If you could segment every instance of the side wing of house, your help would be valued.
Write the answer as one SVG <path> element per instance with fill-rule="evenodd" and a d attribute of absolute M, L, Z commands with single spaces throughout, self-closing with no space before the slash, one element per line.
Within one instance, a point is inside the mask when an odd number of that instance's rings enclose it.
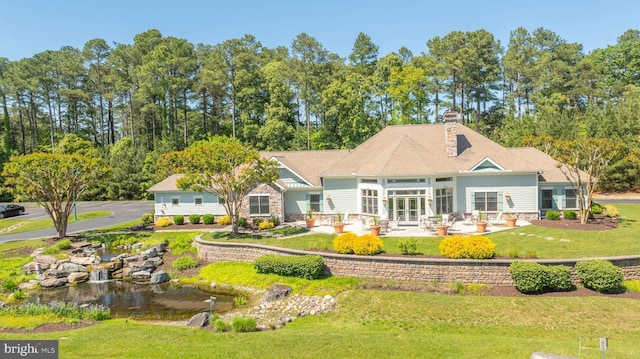
<path fill-rule="evenodd" d="M 224 208 L 217 196 L 207 193 L 201 193 L 177 190 L 172 191 L 154 192 L 155 201 L 154 206 L 155 214 L 156 218 L 164 216 L 171 217 L 177 215 L 183 215 L 187 216 L 193 214 L 213 214 L 216 216 L 227 214 Z"/>

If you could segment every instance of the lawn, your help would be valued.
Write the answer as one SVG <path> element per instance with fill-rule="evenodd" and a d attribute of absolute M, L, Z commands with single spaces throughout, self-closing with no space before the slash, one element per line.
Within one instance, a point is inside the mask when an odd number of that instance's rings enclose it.
<path fill-rule="evenodd" d="M 613 358 L 640 358 L 637 339 L 640 334 L 640 301 L 597 297 L 573 298 L 527 297 L 523 298 L 460 296 L 403 292 L 360 290 L 350 290 L 337 295 L 338 309 L 330 314 L 299 318 L 280 330 L 251 333 L 213 333 L 207 330 L 161 325 L 153 325 L 122 320 L 109 320 L 91 327 L 71 331 L 33 334 L 0 334 L 3 339 L 59 339 L 61 358 L 278 358 L 286 357 L 311 358 L 527 358 L 534 352 L 538 351 L 584 358 L 600 358 L 598 337 L 603 336 L 611 338 L 607 356 Z"/>
<path fill-rule="evenodd" d="M 291 285 L 295 293 L 335 296 L 338 304 L 335 311 L 328 314 L 298 318 L 280 330 L 250 333 L 214 333 L 208 330 L 122 320 L 107 320 L 90 327 L 69 331 L 45 333 L 0 333 L 0 339 L 60 340 L 60 358 L 276 358 L 285 357 L 308 358 L 489 358 L 527 358 L 536 351 L 583 358 L 600 358 L 599 337 L 609 337 L 608 358 L 639 358 L 640 354 L 637 339 L 640 334 L 640 300 L 601 296 L 585 297 L 556 297 L 544 296 L 506 297 L 450 295 L 433 293 L 372 290 L 362 289 L 361 279 L 331 277 L 313 281 L 259 274 L 248 263 L 214 263 L 206 266 L 191 281 L 203 281 L 266 288 L 276 283 Z M 601 232 L 569 231 L 529 226 L 489 235 L 499 253 L 522 254 L 535 252 L 541 258 L 586 257 L 640 253 L 635 233 L 639 230 L 640 206 L 617 205 L 623 218 L 619 229 Z M 331 248 L 334 235 L 306 235 L 284 239 L 270 238 L 255 239 L 247 238 L 242 241 L 302 249 Z M 195 236 L 197 232 L 165 233 L 141 234 L 145 242 L 152 243 L 167 240 L 179 240 L 186 236 Z M 0 257 L 9 268 L 9 261 L 18 260 L 14 250 L 29 242 L 0 244 Z M 438 254 L 439 238 L 417 238 L 420 253 Z M 384 238 L 385 251 L 399 253 L 398 243 L 406 238 Z M 228 240 L 217 234 L 206 234 L 210 240 Z"/>
<path fill-rule="evenodd" d="M 618 229 L 599 231 L 563 230 L 531 225 L 494 233 L 486 235 L 497 245 L 495 251 L 498 256 L 523 258 L 534 257 L 542 259 L 599 257 L 604 256 L 616 256 L 640 254 L 640 243 L 637 239 L 637 234 L 640 230 L 640 205 L 621 204 L 616 206 L 620 210 L 621 218 Z M 335 235 L 321 234 L 311 234 L 302 236 L 283 238 L 267 238 L 253 239 L 249 237 L 232 240 L 234 241 L 263 244 L 288 248 L 305 250 L 314 249 L 331 249 Z M 417 254 L 440 255 L 438 248 L 441 238 L 436 237 L 420 237 L 415 239 L 418 245 Z M 401 253 L 399 243 L 408 239 L 403 237 L 386 237 L 382 238 L 384 244 L 383 251 L 389 253 Z M 225 233 L 207 233 L 201 237 L 206 240 L 219 241 L 224 241 L 228 240 Z"/>
<path fill-rule="evenodd" d="M 50 218 L 33 220 L 27 219 L 22 219 L 18 217 L 10 218 L 0 220 L 0 234 L 8 234 L 21 233 L 54 227 L 53 222 Z M 77 220 L 75 220 L 73 216 L 69 216 L 68 224 L 108 216 L 112 214 L 112 212 L 106 211 L 95 211 L 91 212 L 85 212 L 77 215 Z"/>

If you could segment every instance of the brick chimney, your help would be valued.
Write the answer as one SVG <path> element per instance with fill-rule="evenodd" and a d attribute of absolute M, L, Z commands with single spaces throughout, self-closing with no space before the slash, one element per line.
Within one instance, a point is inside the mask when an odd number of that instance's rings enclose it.
<path fill-rule="evenodd" d="M 445 138 L 447 157 L 457 157 L 458 153 L 457 144 L 457 121 L 458 113 L 455 111 L 448 111 L 443 114 L 443 119 L 445 126 Z"/>

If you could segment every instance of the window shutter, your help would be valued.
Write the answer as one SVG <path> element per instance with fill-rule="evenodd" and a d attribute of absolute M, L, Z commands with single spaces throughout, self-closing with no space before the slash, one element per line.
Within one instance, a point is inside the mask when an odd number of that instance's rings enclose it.
<path fill-rule="evenodd" d="M 471 207 L 468 212 L 472 212 L 471 211 L 475 210 L 475 192 L 471 192 Z"/>
<path fill-rule="evenodd" d="M 305 196 L 306 198 L 306 206 L 305 213 L 308 212 L 311 207 L 310 206 L 310 194 L 308 193 L 307 192 Z"/>
<path fill-rule="evenodd" d="M 319 197 L 319 202 L 320 200 L 319 206 L 320 212 L 324 213 L 324 195 L 321 194 Z"/>
<path fill-rule="evenodd" d="M 499 213 L 503 211 L 503 192 L 499 192 L 497 194 L 498 198 L 498 202 L 497 204 Z"/>

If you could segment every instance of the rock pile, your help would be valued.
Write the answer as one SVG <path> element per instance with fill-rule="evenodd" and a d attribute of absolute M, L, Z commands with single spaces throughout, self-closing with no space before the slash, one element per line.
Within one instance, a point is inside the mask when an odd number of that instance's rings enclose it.
<path fill-rule="evenodd" d="M 134 282 L 138 282 L 155 284 L 168 281 L 169 277 L 165 270 L 156 271 L 157 267 L 163 263 L 162 258 L 166 250 L 166 244 L 162 243 L 154 246 L 136 255 L 125 253 L 119 255 L 106 262 L 102 262 L 99 256 L 94 253 L 100 248 L 85 242 L 74 243 L 71 252 L 72 256 L 63 259 L 59 259 L 52 255 L 43 254 L 43 248 L 39 248 L 32 253 L 33 261 L 24 265 L 22 269 L 25 274 L 36 274 L 36 279 L 20 284 L 20 289 L 29 290 L 38 285 L 44 288 L 50 288 L 62 286 L 72 283 L 78 283 L 90 280 L 97 280 L 122 279 L 128 277 L 132 278 Z"/>
<path fill-rule="evenodd" d="M 232 313 L 226 313 L 223 319 L 230 319 L 234 316 L 241 315 L 255 318 L 258 324 L 258 329 L 263 330 L 283 328 L 283 326 L 299 317 L 310 315 L 316 315 L 332 311 L 335 307 L 336 303 L 333 297 L 329 295 L 323 297 L 317 296 L 305 296 L 297 294 L 290 296 L 291 288 L 287 286 L 274 285 L 270 290 L 266 292 L 259 305 L 240 313 L 236 312 Z"/>

